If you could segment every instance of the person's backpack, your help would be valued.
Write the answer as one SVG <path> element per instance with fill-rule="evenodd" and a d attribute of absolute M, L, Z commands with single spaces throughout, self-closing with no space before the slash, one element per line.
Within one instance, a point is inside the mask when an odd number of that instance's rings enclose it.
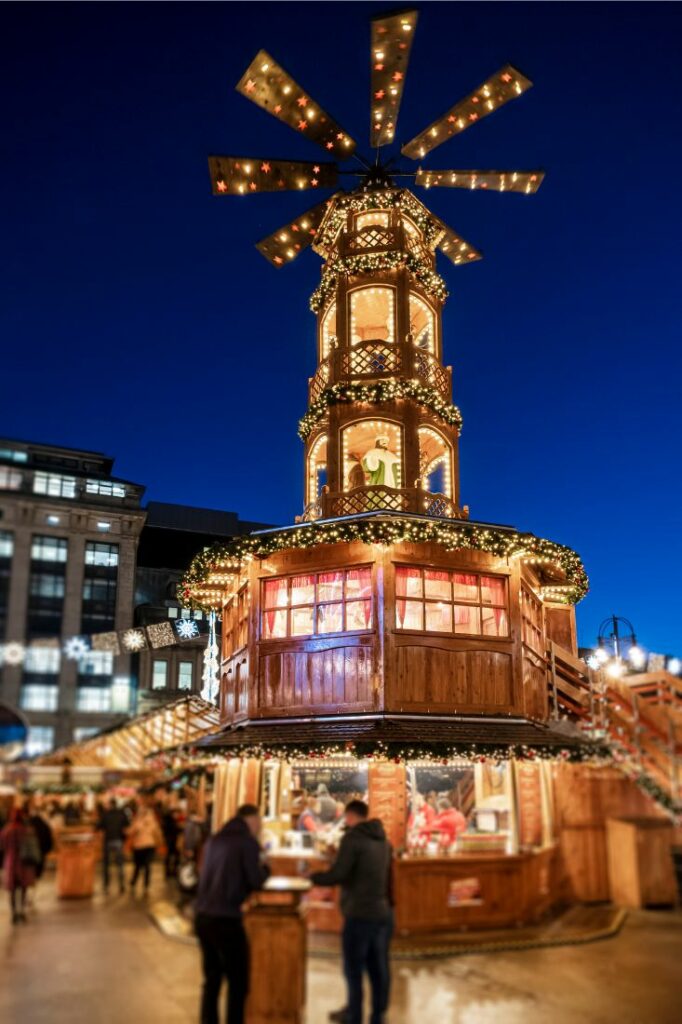
<path fill-rule="evenodd" d="M 22 865 L 37 867 L 41 861 L 41 852 L 39 843 L 35 832 L 31 827 L 24 830 L 19 842 L 19 860 Z"/>

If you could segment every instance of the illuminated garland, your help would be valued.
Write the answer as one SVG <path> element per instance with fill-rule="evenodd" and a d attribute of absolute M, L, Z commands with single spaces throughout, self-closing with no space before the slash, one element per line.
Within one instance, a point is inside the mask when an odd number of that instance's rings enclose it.
<path fill-rule="evenodd" d="M 265 558 L 280 551 L 311 548 L 319 545 L 354 542 L 377 543 L 389 546 L 403 542 L 414 543 L 435 542 L 449 551 L 469 549 L 488 552 L 498 557 L 516 556 L 548 561 L 560 567 L 570 588 L 556 600 L 565 603 L 577 603 L 588 591 L 588 578 L 580 557 L 570 548 L 534 535 L 471 523 L 431 520 L 421 521 L 389 516 L 385 518 L 344 521 L 335 520 L 302 524 L 296 528 L 259 536 L 251 535 L 216 544 L 197 555 L 180 583 L 178 593 L 183 603 L 207 610 L 220 608 L 227 574 L 236 574 L 243 559 L 256 557 Z"/>
<path fill-rule="evenodd" d="M 299 422 L 298 431 L 300 437 L 305 441 L 315 426 L 324 416 L 330 406 L 341 403 L 365 402 L 372 403 L 379 403 L 402 398 L 409 398 L 428 408 L 449 425 L 461 432 L 463 420 L 460 410 L 456 406 L 449 403 L 435 390 L 415 380 L 399 378 L 372 384 L 349 384 L 337 383 L 325 389 L 315 401 L 311 404 L 307 413 Z"/>
<path fill-rule="evenodd" d="M 427 261 L 412 253 L 403 250 L 369 253 L 336 258 L 324 266 L 320 284 L 310 298 L 310 307 L 313 312 L 318 312 L 324 305 L 327 298 L 336 286 L 337 277 L 342 274 L 375 273 L 382 270 L 393 269 L 404 266 L 413 274 L 431 296 L 443 301 L 447 298 L 448 292 L 444 280 L 431 266 Z"/>
<path fill-rule="evenodd" d="M 407 190 L 388 190 L 384 192 L 350 193 L 335 199 L 333 212 L 322 226 L 318 244 L 331 246 L 339 231 L 346 225 L 346 216 L 348 212 L 356 214 L 373 210 L 400 208 L 409 214 L 410 218 L 422 234 L 426 245 L 435 244 L 443 232 L 442 226 L 416 198 Z"/>

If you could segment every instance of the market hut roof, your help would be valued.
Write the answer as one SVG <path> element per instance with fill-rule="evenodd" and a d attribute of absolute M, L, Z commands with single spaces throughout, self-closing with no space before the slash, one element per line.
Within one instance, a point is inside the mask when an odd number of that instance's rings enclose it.
<path fill-rule="evenodd" d="M 192 744 L 219 729 L 220 717 L 218 707 L 197 696 L 187 696 L 134 718 L 125 721 L 82 742 L 70 744 L 38 758 L 34 763 L 42 765 L 61 765 L 68 763 L 75 767 L 99 767 L 112 770 L 144 769 L 146 758 L 153 754 L 182 745 Z"/>

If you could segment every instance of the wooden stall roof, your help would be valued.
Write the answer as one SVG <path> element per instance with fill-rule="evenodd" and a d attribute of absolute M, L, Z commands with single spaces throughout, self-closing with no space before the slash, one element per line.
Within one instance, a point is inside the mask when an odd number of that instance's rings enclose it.
<path fill-rule="evenodd" d="M 199 745 L 203 747 L 232 749 L 254 747 L 316 747 L 339 743 L 368 744 L 408 747 L 414 745 L 438 748 L 450 746 L 517 746 L 567 748 L 587 745 L 585 737 L 578 729 L 568 726 L 551 728 L 529 720 L 480 717 L 421 715 L 379 716 L 375 715 L 337 716 L 331 717 L 253 721 L 243 726 L 232 727 L 203 740 Z"/>
<path fill-rule="evenodd" d="M 197 696 L 187 696 L 132 719 L 125 719 L 120 724 L 79 743 L 74 743 L 37 758 L 34 764 L 47 765 L 62 765 L 67 761 L 76 767 L 98 767 L 114 770 L 144 768 L 146 758 L 161 751 L 194 743 L 219 728 L 220 716 L 217 707 Z"/>

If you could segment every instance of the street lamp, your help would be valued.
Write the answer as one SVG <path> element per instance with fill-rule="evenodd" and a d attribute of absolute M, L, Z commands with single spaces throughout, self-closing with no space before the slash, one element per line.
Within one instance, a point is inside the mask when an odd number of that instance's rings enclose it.
<path fill-rule="evenodd" d="M 646 656 L 644 652 L 637 644 L 634 628 L 630 621 L 620 616 L 612 615 L 601 623 L 598 633 L 596 648 L 586 661 L 593 669 L 603 669 L 607 676 L 618 679 L 629 670 L 640 670 L 645 666 Z"/>

